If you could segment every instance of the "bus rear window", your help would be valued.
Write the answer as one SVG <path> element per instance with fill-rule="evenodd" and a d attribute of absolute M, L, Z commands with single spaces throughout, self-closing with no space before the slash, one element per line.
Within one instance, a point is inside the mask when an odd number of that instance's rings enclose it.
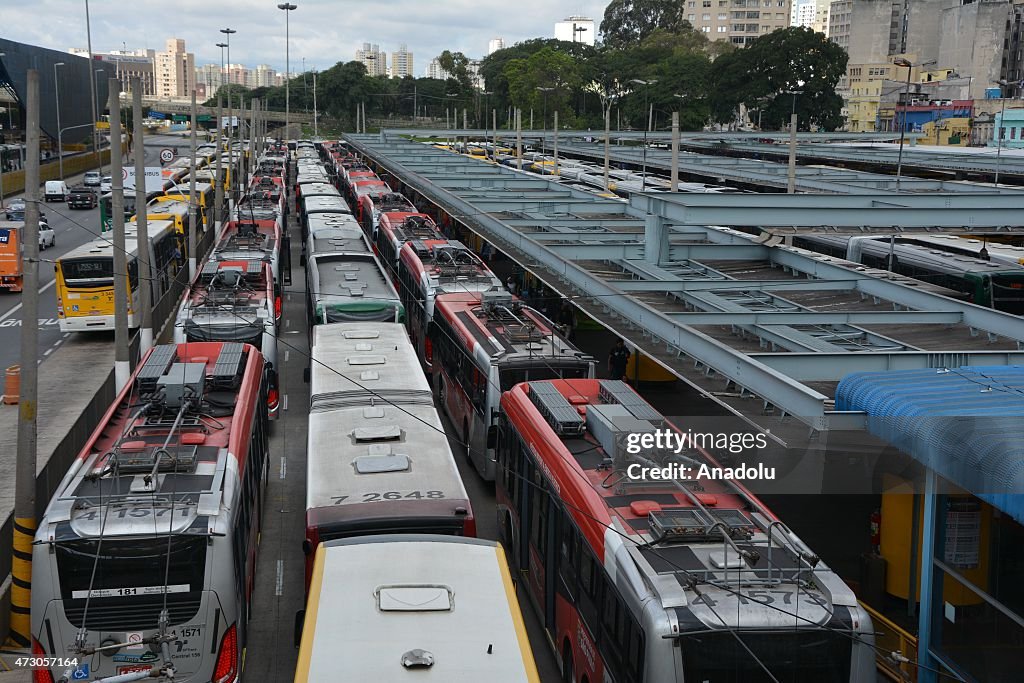
<path fill-rule="evenodd" d="M 63 260 L 60 262 L 61 270 L 65 281 L 86 281 L 92 284 L 112 283 L 113 277 L 113 261 L 109 258 L 82 258 L 78 259 Z"/>
<path fill-rule="evenodd" d="M 535 366 L 502 368 L 499 373 L 501 390 L 503 392 L 508 391 L 517 384 L 529 381 L 536 381 L 556 379 L 571 379 L 586 378 L 588 373 L 588 366 L 582 365 L 559 366 L 552 364 L 545 364 Z"/>
<path fill-rule="evenodd" d="M 836 631 L 804 630 L 799 632 L 757 633 L 742 631 L 738 633 L 740 643 L 735 632 L 705 632 L 679 637 L 684 668 L 684 679 L 699 681 L 709 680 L 718 683 L 767 683 L 772 680 L 765 671 L 769 671 L 780 680 L 813 681 L 817 683 L 844 683 L 849 681 L 851 661 L 851 639 L 848 634 Z"/>
<path fill-rule="evenodd" d="M 207 539 L 203 537 L 175 536 L 169 544 L 167 537 L 128 540 L 104 539 L 101 544 L 94 540 L 77 540 L 55 544 L 55 552 L 62 599 L 102 598 L 140 596 L 150 594 L 162 595 L 165 578 L 169 594 L 202 591 L 204 584 Z"/>

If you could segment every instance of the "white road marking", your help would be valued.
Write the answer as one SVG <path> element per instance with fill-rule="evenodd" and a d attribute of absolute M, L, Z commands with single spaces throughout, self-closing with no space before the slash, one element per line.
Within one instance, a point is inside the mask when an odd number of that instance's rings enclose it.
<path fill-rule="evenodd" d="M 283 593 L 283 574 L 284 564 L 283 560 L 277 560 L 276 582 L 275 593 L 276 596 L 281 596 Z"/>
<path fill-rule="evenodd" d="M 290 328 L 290 319 L 288 319 L 285 324 L 286 328 Z"/>
<path fill-rule="evenodd" d="M 3 315 L 0 315 L 0 322 L 7 319 L 16 312 L 21 309 L 23 305 L 22 303 L 18 303 Z M 52 280 L 37 291 L 41 294 L 46 290 L 56 284 L 56 280 Z"/>
<path fill-rule="evenodd" d="M 279 479 L 286 479 L 286 471 L 287 467 L 286 462 L 286 458 L 282 456 L 280 459 Z"/>
<path fill-rule="evenodd" d="M 283 403 L 282 407 L 283 411 L 287 411 L 288 409 L 288 396 L 286 393 L 283 397 Z"/>
<path fill-rule="evenodd" d="M 286 350 L 284 356 L 284 361 L 287 362 L 289 361 L 290 354 L 290 350 Z"/>
<path fill-rule="evenodd" d="M 46 356 L 50 355 L 55 349 L 53 348 L 51 348 L 44 351 L 43 355 Z"/>

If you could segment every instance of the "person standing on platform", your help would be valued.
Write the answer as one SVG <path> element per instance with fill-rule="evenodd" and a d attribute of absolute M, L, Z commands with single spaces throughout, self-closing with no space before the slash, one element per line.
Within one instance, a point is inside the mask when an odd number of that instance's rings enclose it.
<path fill-rule="evenodd" d="M 618 339 L 609 354 L 608 362 L 609 379 L 626 380 L 626 369 L 631 353 L 627 348 L 626 349 L 623 339 Z"/>

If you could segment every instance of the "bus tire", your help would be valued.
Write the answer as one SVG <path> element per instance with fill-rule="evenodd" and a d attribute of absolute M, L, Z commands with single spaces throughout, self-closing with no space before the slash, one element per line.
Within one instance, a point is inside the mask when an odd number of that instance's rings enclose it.
<path fill-rule="evenodd" d="M 562 667 L 562 683 L 575 683 L 574 676 L 574 670 L 572 654 L 572 649 L 567 638 L 563 646 Z"/>

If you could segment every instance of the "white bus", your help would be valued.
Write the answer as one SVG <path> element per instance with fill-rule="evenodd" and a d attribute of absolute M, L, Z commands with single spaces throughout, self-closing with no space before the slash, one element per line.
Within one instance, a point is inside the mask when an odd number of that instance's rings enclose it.
<path fill-rule="evenodd" d="M 418 683 L 526 683 L 540 680 L 502 547 L 493 541 L 433 535 L 391 535 L 336 540 L 321 545 L 317 553 L 311 589 L 304 614 L 295 683 L 311 683 L 414 680 Z"/>

